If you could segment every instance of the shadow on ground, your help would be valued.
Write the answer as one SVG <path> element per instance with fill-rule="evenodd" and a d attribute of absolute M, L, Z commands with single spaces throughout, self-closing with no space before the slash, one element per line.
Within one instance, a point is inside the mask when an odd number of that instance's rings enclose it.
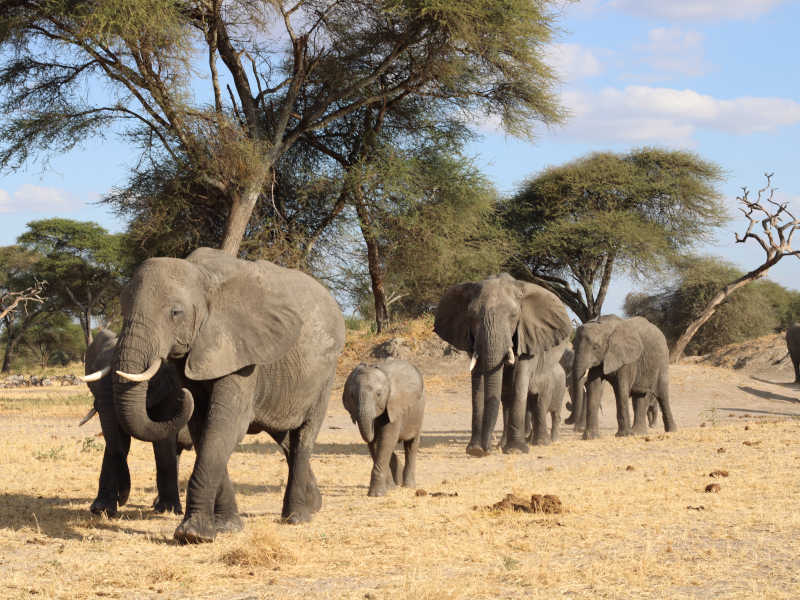
<path fill-rule="evenodd" d="M 740 384 L 739 389 L 743 391 L 767 400 L 769 400 L 796 403 L 800 403 L 800 399 L 796 397 L 788 396 L 754 388 L 749 386 L 741 386 Z"/>
<path fill-rule="evenodd" d="M 755 376 L 751 376 L 751 379 L 763 383 L 780 386 L 793 390 L 800 392 L 800 383 L 792 382 L 780 382 L 772 381 Z"/>
<path fill-rule="evenodd" d="M 150 507 L 142 505 L 127 505 L 121 508 L 116 518 L 110 519 L 103 516 L 92 515 L 88 509 L 92 499 L 86 498 L 67 498 L 11 493 L 0 496 L 0 529 L 5 528 L 15 530 L 30 528 L 48 537 L 69 540 L 86 538 L 86 529 L 98 529 L 134 535 L 147 535 L 154 543 L 173 543 L 171 539 L 154 537 L 151 532 L 130 527 L 131 520 L 165 517 L 154 513 Z M 176 515 L 167 515 L 169 519 Z"/>

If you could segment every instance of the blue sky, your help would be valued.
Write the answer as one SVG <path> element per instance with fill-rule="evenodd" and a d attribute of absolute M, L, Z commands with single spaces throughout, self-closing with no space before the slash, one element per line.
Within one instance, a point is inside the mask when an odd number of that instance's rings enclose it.
<path fill-rule="evenodd" d="M 732 232 L 743 228 L 733 200 L 742 187 L 759 188 L 765 171 L 772 171 L 780 196 L 800 211 L 800 73 L 796 64 L 800 53 L 797 26 L 800 21 L 800 1 L 770 0 L 589 0 L 565 5 L 560 24 L 563 31 L 547 55 L 562 77 L 561 95 L 572 116 L 562 128 L 543 130 L 533 144 L 499 134 L 491 122 L 481 123 L 483 138 L 468 149 L 501 192 L 512 192 L 523 180 L 547 166 L 560 164 L 593 151 L 623 151 L 646 144 L 689 149 L 723 166 L 728 176 L 720 188 L 734 217 L 730 226 L 718 234 L 716 243 L 699 250 L 727 257 L 744 268 L 757 265 L 762 256 L 754 245 L 735 245 Z M 136 152 L 115 138 L 89 141 L 74 152 L 51 158 L 48 164 L 31 163 L 22 171 L 0 175 L 0 245 L 11 244 L 31 220 L 57 216 L 97 222 L 112 231 L 124 230 L 125 224 L 96 202 L 106 191 L 125 182 L 128 167 L 136 158 Z M 770 272 L 770 277 L 788 287 L 799 289 L 800 262 L 788 257 Z M 617 313 L 632 284 L 620 276 L 613 283 L 605 311 Z"/>

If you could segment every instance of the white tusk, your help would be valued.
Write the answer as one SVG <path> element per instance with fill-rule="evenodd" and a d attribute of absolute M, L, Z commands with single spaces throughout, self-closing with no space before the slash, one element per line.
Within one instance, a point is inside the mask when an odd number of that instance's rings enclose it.
<path fill-rule="evenodd" d="M 513 349 L 510 346 L 507 353 L 507 364 L 511 366 L 515 365 L 515 357 Z"/>
<path fill-rule="evenodd" d="M 86 375 L 82 376 L 77 377 L 84 382 L 92 382 L 97 381 L 101 379 L 110 373 L 111 367 L 108 365 L 102 369 Z"/>
<path fill-rule="evenodd" d="M 138 374 L 130 374 L 117 370 L 116 374 L 124 379 L 135 382 L 142 382 L 147 381 L 153 377 L 159 369 L 161 365 L 161 359 L 158 359 L 153 362 L 147 370 Z"/>
<path fill-rule="evenodd" d="M 96 408 L 92 407 L 79 423 L 78 426 L 82 426 L 86 423 L 98 412 Z"/>
<path fill-rule="evenodd" d="M 471 358 L 469 369 L 471 371 L 473 371 L 477 363 L 478 354 L 473 354 Z"/>

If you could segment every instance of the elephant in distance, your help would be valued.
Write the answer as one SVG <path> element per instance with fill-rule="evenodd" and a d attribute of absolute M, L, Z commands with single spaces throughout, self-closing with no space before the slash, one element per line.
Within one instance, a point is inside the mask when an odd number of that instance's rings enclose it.
<path fill-rule="evenodd" d="M 393 484 L 415 487 L 415 466 L 424 411 L 424 387 L 422 375 L 416 367 L 407 361 L 390 359 L 371 366 L 361 363 L 351 372 L 345 383 L 342 400 L 354 423 L 357 423 L 362 437 L 368 445 L 373 462 L 368 496 L 383 496 Z M 403 441 L 405 453 L 405 465 L 401 476 L 398 458 L 394 451 L 398 441 Z"/>
<path fill-rule="evenodd" d="M 93 514 L 105 513 L 110 517 L 116 516 L 118 507 L 126 503 L 130 492 L 131 482 L 127 461 L 131 435 L 120 426 L 113 402 L 113 387 L 110 375 L 111 364 L 117 341 L 116 334 L 104 328 L 97 333 L 86 351 L 85 370 L 87 376 L 81 377 L 87 384 L 94 398 L 93 407 L 80 424 L 82 425 L 95 414 L 99 416 L 105 444 L 97 495 L 90 508 Z M 175 434 L 164 439 L 152 442 L 156 466 L 156 482 L 158 494 L 153 504 L 155 513 L 172 512 L 180 515 L 182 511 L 178 487 L 178 465 L 181 452 L 192 448 L 191 436 L 185 426 Z M 180 380 L 171 365 L 165 363 L 153 377 L 148 387 L 146 403 L 148 411 L 156 420 L 175 410 L 174 402 L 180 391 Z"/>
<path fill-rule="evenodd" d="M 246 433 L 269 432 L 285 453 L 289 470 L 281 514 L 284 521 L 292 523 L 308 522 L 321 506 L 322 499 L 309 460 L 326 411 L 338 356 L 344 345 L 344 318 L 329 291 L 308 275 L 264 261 L 240 260 L 215 249 L 198 248 L 185 259 L 149 258 L 138 267 L 121 295 L 123 326 L 114 357 L 114 402 L 122 427 L 138 439 L 157 440 L 169 437 L 187 423 L 197 454 L 186 497 L 186 515 L 173 536 L 182 543 L 211 542 L 219 532 L 238 531 L 243 527 L 227 467 L 229 457 Z M 165 360 L 175 366 L 183 387 L 176 413 L 161 421 L 152 420 L 145 409 L 148 382 Z"/>
<path fill-rule="evenodd" d="M 606 315 L 585 323 L 577 329 L 573 343 L 575 353 L 571 383 L 574 398 L 578 394 L 580 387 L 586 386 L 586 398 L 585 407 L 579 405 L 576 419 L 580 422 L 584 417 L 582 412 L 585 408 L 586 427 L 583 438 L 588 439 L 598 437 L 598 417 L 603 381 L 609 381 L 614 391 L 617 409 L 618 436 L 646 433 L 648 415 L 649 395 L 655 398 L 660 406 L 666 432 L 676 431 L 677 427 L 671 411 L 669 396 L 669 365 L 667 344 L 663 334 L 657 327 L 642 317 L 622 319 L 614 315 Z M 629 398 L 633 401 L 634 412 L 633 425 L 630 417 Z"/>
<path fill-rule="evenodd" d="M 504 420 L 503 452 L 529 452 L 525 428 L 528 394 L 532 379 L 547 371 L 558 361 L 563 350 L 560 345 L 571 333 L 571 324 L 564 305 L 554 294 L 535 284 L 519 281 L 504 273 L 481 281 L 458 284 L 448 288 L 437 306 L 434 330 L 444 340 L 471 355 L 472 413 L 471 437 L 466 452 L 473 456 L 485 456 L 490 450 L 490 442 L 501 402 Z"/>
<path fill-rule="evenodd" d="M 786 339 L 787 349 L 793 365 L 795 376 L 795 383 L 800 383 L 800 323 L 794 323 L 787 328 L 785 339 Z"/>

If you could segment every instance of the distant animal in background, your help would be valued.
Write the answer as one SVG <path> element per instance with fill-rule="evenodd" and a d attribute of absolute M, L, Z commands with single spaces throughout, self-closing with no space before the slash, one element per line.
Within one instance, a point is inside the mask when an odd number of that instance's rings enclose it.
<path fill-rule="evenodd" d="M 794 368 L 795 376 L 795 383 L 800 383 L 800 323 L 794 323 L 788 327 L 786 334 L 786 342 L 788 351 Z"/>
<path fill-rule="evenodd" d="M 424 387 L 422 375 L 415 366 L 404 360 L 389 359 L 373 365 L 360 364 L 349 374 L 344 387 L 342 400 L 354 423 L 357 423 L 362 437 L 368 445 L 373 461 L 368 496 L 383 496 L 395 484 L 414 488 L 416 461 L 424 412 Z M 405 464 L 401 475 L 399 462 L 394 450 L 399 440 L 403 442 L 405 453 Z"/>
<path fill-rule="evenodd" d="M 117 515 L 118 507 L 126 503 L 130 493 L 131 481 L 127 461 L 131 437 L 119 424 L 113 401 L 113 386 L 110 368 L 118 337 L 112 332 L 104 329 L 98 332 L 87 349 L 84 379 L 94 397 L 93 407 L 80 423 L 81 426 L 95 414 L 99 414 L 105 445 L 97 495 L 90 508 L 93 514 L 105 513 L 111 517 Z M 158 494 L 153 504 L 156 513 L 171 512 L 181 515 L 182 511 L 178 487 L 178 466 L 180 453 L 193 447 L 188 429 L 184 427 L 176 434 L 152 444 L 156 463 L 156 483 Z M 171 365 L 164 363 L 152 380 L 147 393 L 147 410 L 157 419 L 175 412 L 175 399 L 180 392 L 180 383 Z"/>

